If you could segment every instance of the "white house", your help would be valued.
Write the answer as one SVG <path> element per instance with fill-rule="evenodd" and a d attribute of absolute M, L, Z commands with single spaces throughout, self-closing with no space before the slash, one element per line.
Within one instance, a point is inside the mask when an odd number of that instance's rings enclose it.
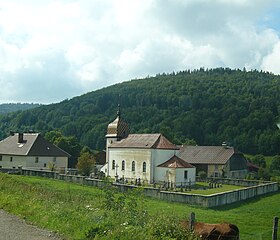
<path fill-rule="evenodd" d="M 20 166 L 24 168 L 35 169 L 50 170 L 54 169 L 59 170 L 65 170 L 68 166 L 68 159 L 70 156 L 69 154 L 58 147 L 49 142 L 45 139 L 38 133 L 15 133 L 17 134 L 12 134 L 8 137 L 0 142 L 0 168 L 9 169 L 16 169 Z"/>
<path fill-rule="evenodd" d="M 128 124 L 123 121 L 120 115 L 120 110 L 118 110 L 117 117 L 113 122 L 108 125 L 107 133 L 106 137 L 107 141 L 106 148 L 106 163 L 101 170 L 108 176 L 115 178 L 123 178 L 130 180 L 140 179 L 148 183 L 161 182 L 171 182 L 178 185 L 184 184 L 195 184 L 196 168 L 183 160 L 177 157 L 179 153 L 179 148 L 173 144 L 165 137 L 161 134 L 128 134 L 129 131 Z"/>

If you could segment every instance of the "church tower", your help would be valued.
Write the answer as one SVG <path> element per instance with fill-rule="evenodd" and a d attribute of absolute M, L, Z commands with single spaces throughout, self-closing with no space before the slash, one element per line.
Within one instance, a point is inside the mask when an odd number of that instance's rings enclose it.
<path fill-rule="evenodd" d="M 113 122 L 109 123 L 108 127 L 107 128 L 107 135 L 106 133 L 107 144 L 107 146 L 109 142 L 109 145 L 116 141 L 119 141 L 127 137 L 129 133 L 129 127 L 127 123 L 122 120 L 121 115 L 120 105 L 118 105 L 117 117 L 116 118 Z"/>
<path fill-rule="evenodd" d="M 108 125 L 107 129 L 106 140 L 106 163 L 109 164 L 108 162 L 109 158 L 108 153 L 109 153 L 108 148 L 110 145 L 117 141 L 119 141 L 127 137 L 129 133 L 129 126 L 127 123 L 122 120 L 121 115 L 120 104 L 118 104 L 118 108 L 117 115 L 116 119 Z M 109 171 L 109 167 L 108 165 L 108 169 Z"/>

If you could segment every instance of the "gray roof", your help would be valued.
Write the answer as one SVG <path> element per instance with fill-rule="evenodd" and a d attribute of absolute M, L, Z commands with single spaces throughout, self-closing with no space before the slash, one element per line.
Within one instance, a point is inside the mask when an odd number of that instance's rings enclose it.
<path fill-rule="evenodd" d="M 53 144 L 49 142 L 45 139 L 38 133 L 24 133 L 23 136 L 23 141 L 19 142 L 19 134 L 15 134 L 12 136 L 10 136 L 0 142 L 0 154 L 3 155 L 8 155 L 29 156 L 42 156 L 65 157 L 70 157 L 70 154 L 69 154 L 63 150 Z"/>
<path fill-rule="evenodd" d="M 128 137 L 120 141 L 114 142 L 111 146 L 110 144 L 110 148 L 135 148 L 154 149 L 166 149 L 173 150 L 180 149 L 175 145 L 173 144 L 166 138 L 161 134 L 129 134 Z"/>
<path fill-rule="evenodd" d="M 184 146 L 180 148 L 180 155 L 179 153 L 180 158 L 181 158 L 189 163 L 194 164 L 225 164 L 235 153 L 235 152 L 234 148 L 230 147 L 220 146 Z"/>

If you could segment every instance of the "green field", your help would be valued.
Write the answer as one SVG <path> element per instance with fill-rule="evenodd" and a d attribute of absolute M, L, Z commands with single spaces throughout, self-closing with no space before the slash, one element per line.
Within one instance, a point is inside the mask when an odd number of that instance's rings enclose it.
<path fill-rule="evenodd" d="M 214 194 L 229 191 L 236 190 L 244 188 L 245 187 L 240 186 L 236 186 L 232 185 L 223 184 L 222 187 L 216 188 L 208 188 L 208 183 L 206 182 L 197 182 L 195 186 L 195 188 L 188 192 L 186 193 L 197 194 L 207 195 Z M 206 188 L 205 190 L 202 188 Z"/>
<path fill-rule="evenodd" d="M 210 222 L 208 223 L 228 222 L 236 224 L 239 228 L 241 233 L 240 238 L 246 240 L 271 239 L 272 229 L 272 221 L 274 216 L 280 216 L 280 193 L 275 194 L 232 205 L 210 209 L 183 204 L 160 201 L 142 197 L 138 194 L 125 195 L 118 193 L 113 195 L 106 189 L 99 189 L 60 181 L 34 177 L 30 177 L 0 174 L 0 208 L 17 215 L 41 227 L 60 233 L 68 239 L 90 239 L 90 233 L 94 235 L 97 230 L 101 235 L 96 235 L 96 239 L 115 239 L 115 236 L 119 236 L 118 239 L 173 239 L 163 236 L 170 227 L 178 240 L 181 233 L 177 233 L 174 224 L 179 219 L 187 218 L 190 212 L 195 212 L 197 221 Z M 126 206 L 121 205 L 125 200 Z M 148 221 L 143 223 L 140 221 Z"/>

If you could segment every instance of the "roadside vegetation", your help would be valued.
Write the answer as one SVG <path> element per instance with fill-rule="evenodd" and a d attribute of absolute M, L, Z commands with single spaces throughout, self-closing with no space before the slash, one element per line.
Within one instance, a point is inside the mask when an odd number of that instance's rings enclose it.
<path fill-rule="evenodd" d="M 240 228 L 241 238 L 246 240 L 269 239 L 271 234 L 273 216 L 280 216 L 279 204 L 280 200 L 280 193 L 228 206 L 210 209 L 182 204 L 161 201 L 144 197 L 140 189 L 127 193 L 121 193 L 112 188 L 109 184 L 102 189 L 42 178 L 0 174 L 0 208 L 17 215 L 36 225 L 59 233 L 68 239 L 191 239 L 196 239 L 189 233 L 180 227 L 179 221 L 187 218 L 191 212 L 195 212 L 197 221 L 213 223 L 228 222 L 235 224 Z"/>
<path fill-rule="evenodd" d="M 253 179 L 268 180 L 275 181 L 279 183 L 280 183 L 280 155 L 270 156 L 265 156 L 261 154 L 256 154 L 258 155 L 246 155 L 247 160 L 252 163 L 256 165 L 259 169 L 257 172 L 249 174 L 247 177 L 249 179 Z"/>

